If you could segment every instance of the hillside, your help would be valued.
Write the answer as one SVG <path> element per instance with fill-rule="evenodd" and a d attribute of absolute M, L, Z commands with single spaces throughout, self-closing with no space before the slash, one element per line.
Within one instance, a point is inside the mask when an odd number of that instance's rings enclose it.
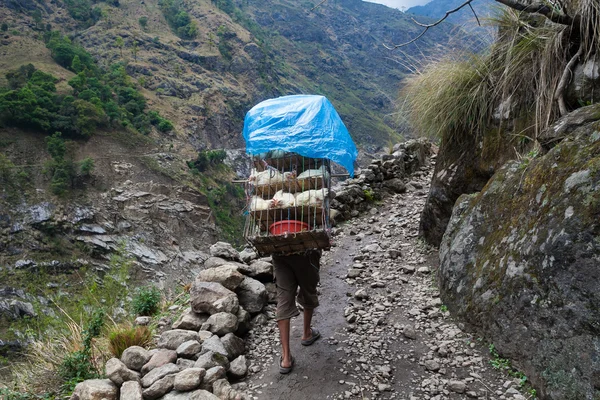
<path fill-rule="evenodd" d="M 32 37 L 41 35 L 31 14 L 39 12 L 44 23 L 60 29 L 92 54 L 100 64 L 105 66 L 122 61 L 127 62 L 127 71 L 146 89 L 145 96 L 156 102 L 176 123 L 183 138 L 195 149 L 223 147 L 243 147 L 240 136 L 243 116 L 252 105 L 265 98 L 294 93 L 317 93 L 329 97 L 338 109 L 356 139 L 363 143 L 386 144 L 390 138 L 398 138 L 398 132 L 392 115 L 399 82 L 419 58 L 440 51 L 439 43 L 450 43 L 450 27 L 437 30 L 403 52 L 389 52 L 382 45 L 407 41 L 420 31 L 401 11 L 357 0 L 340 3 L 328 2 L 311 12 L 311 2 L 272 1 L 256 3 L 224 1 L 175 2 L 178 11 L 187 12 L 197 31 L 194 36 L 183 38 L 175 34 L 176 28 L 166 20 L 165 5 L 159 6 L 159 0 L 140 2 L 123 0 L 117 7 L 109 2 L 97 2 L 99 17 L 82 23 L 57 2 L 8 2 L 0 12 L 10 29 L 4 53 L 12 55 L 0 67 L 0 73 L 31 60 L 31 54 L 45 55 L 44 45 Z M 37 61 L 60 74 L 48 61 L 40 57 Z M 148 18 L 144 29 L 139 22 L 140 16 Z M 116 43 L 117 37 L 124 39 L 120 48 Z M 10 35 L 10 31 L 19 31 L 19 36 Z"/>
<path fill-rule="evenodd" d="M 92 1 L 88 0 L 8 0 L 0 3 L 0 280 L 0 356 L 30 340 L 29 332 L 52 332 L 60 326 L 62 314 L 49 303 L 63 304 L 65 312 L 83 316 L 99 302 L 122 309 L 134 288 L 150 281 L 166 290 L 179 287 L 197 274 L 211 244 L 223 237 L 241 245 L 243 189 L 230 183 L 237 172 L 222 161 L 243 163 L 242 124 L 247 109 L 263 99 L 286 94 L 313 93 L 326 95 L 334 103 L 358 144 L 367 151 L 377 150 L 400 137 L 394 114 L 397 89 L 404 75 L 422 58 L 448 49 L 453 41 L 448 28 L 442 28 L 401 52 L 389 52 L 382 45 L 407 41 L 419 33 L 417 27 L 399 11 L 360 1 L 328 2 L 311 12 L 314 3 L 276 0 L 254 4 L 245 1 L 121 0 Z M 11 304 L 32 306 L 17 310 Z"/>

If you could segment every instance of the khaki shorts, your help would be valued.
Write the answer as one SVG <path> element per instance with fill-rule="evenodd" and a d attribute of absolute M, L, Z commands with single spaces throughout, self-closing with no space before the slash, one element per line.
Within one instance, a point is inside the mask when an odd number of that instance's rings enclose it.
<path fill-rule="evenodd" d="M 319 304 L 317 293 L 317 286 L 319 282 L 319 278 L 320 260 L 321 252 L 314 250 L 306 253 L 272 257 L 274 269 L 274 273 L 277 289 L 277 301 L 276 320 L 280 320 L 289 319 L 300 314 L 296 306 L 296 292 L 298 303 L 306 309 L 315 309 Z"/>

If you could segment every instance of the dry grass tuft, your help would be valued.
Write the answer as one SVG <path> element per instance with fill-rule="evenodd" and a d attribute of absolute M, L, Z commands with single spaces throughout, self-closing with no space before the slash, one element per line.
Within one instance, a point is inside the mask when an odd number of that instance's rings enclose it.
<path fill-rule="evenodd" d="M 120 358 L 124 350 L 132 346 L 148 347 L 152 342 L 152 333 L 148 327 L 144 326 L 131 326 L 129 323 L 124 325 L 116 325 L 108 334 L 108 348 L 111 354 L 115 357 Z"/>

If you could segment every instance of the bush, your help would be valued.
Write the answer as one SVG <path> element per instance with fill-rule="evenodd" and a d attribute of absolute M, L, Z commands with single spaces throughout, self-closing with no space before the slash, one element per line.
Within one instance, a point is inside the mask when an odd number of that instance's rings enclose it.
<path fill-rule="evenodd" d="M 183 39 L 193 39 L 197 36 L 198 30 L 197 24 L 192 20 L 190 16 L 185 10 L 181 9 L 181 2 L 178 0 L 160 0 L 159 3 L 164 15 L 174 32 Z"/>
<path fill-rule="evenodd" d="M 95 165 L 94 161 L 91 157 L 87 157 L 79 163 L 79 167 L 80 175 L 83 176 L 90 176 L 93 171 L 95 167 Z"/>
<path fill-rule="evenodd" d="M 130 326 L 118 326 L 108 334 L 109 346 L 109 350 L 115 357 L 120 358 L 124 350 L 132 346 L 146 347 L 152 343 L 152 334 L 149 328 L 145 326 L 138 326 L 134 327 Z"/>
<path fill-rule="evenodd" d="M 219 149 L 221 150 L 206 150 L 199 152 L 198 156 L 196 160 L 188 164 L 191 168 L 196 168 L 199 172 L 203 172 L 212 167 L 222 164 L 225 159 L 227 154 L 226 154 L 225 150 Z"/>
<path fill-rule="evenodd" d="M 83 341 L 82 348 L 66 355 L 58 369 L 58 373 L 65 382 L 64 386 L 68 390 L 73 390 L 77 383 L 81 382 L 87 379 L 94 379 L 100 376 L 98 369 L 93 362 L 92 347 L 94 338 L 98 337 L 104 324 L 104 320 L 105 314 L 103 310 L 97 310 L 93 315 L 85 330 L 82 333 Z"/>
<path fill-rule="evenodd" d="M 141 27 L 144 29 L 147 27 L 148 19 L 149 18 L 145 16 L 141 16 L 138 21 Z"/>
<path fill-rule="evenodd" d="M 161 300 L 161 294 L 158 288 L 152 286 L 143 288 L 139 288 L 133 298 L 132 304 L 133 310 L 136 315 L 145 316 L 151 316 L 155 314 L 159 309 L 159 305 Z"/>
<path fill-rule="evenodd" d="M 8 27 L 9 28 L 7 24 L 8 23 L 2 23 L 1 27 L 0 29 L 4 32 L 8 31 Z"/>
<path fill-rule="evenodd" d="M 157 127 L 159 131 L 164 132 L 168 132 L 173 130 L 173 125 L 169 120 L 163 119 L 158 125 Z"/>

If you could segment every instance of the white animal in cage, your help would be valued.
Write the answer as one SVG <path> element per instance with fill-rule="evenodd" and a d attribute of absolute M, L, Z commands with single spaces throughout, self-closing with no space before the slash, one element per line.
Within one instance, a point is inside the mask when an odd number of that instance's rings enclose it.
<path fill-rule="evenodd" d="M 295 198 L 293 194 L 282 191 L 284 190 L 280 190 L 275 193 L 271 202 L 271 207 L 276 208 L 282 208 L 293 207 L 295 204 Z"/>
<path fill-rule="evenodd" d="M 323 179 L 328 180 L 329 178 L 329 174 L 325 166 L 322 166 L 318 169 L 312 169 L 306 170 L 300 174 L 298 175 L 297 179 L 301 180 L 302 179 L 309 178 L 323 177 Z"/>
<path fill-rule="evenodd" d="M 257 186 L 277 184 L 280 184 L 286 181 L 292 180 L 296 178 L 296 171 L 292 171 L 281 173 L 275 169 L 271 168 L 267 168 L 265 171 L 259 172 L 255 169 L 252 169 L 250 176 L 247 180 Z"/>
<path fill-rule="evenodd" d="M 328 196 L 328 189 L 320 189 L 316 190 L 309 190 L 301 192 L 296 195 L 296 205 L 299 206 L 306 205 L 315 206 L 322 205 L 325 197 Z"/>
<path fill-rule="evenodd" d="M 252 196 L 250 199 L 249 207 L 250 211 L 256 211 L 267 210 L 271 205 L 271 200 L 265 200 L 258 196 Z"/>

